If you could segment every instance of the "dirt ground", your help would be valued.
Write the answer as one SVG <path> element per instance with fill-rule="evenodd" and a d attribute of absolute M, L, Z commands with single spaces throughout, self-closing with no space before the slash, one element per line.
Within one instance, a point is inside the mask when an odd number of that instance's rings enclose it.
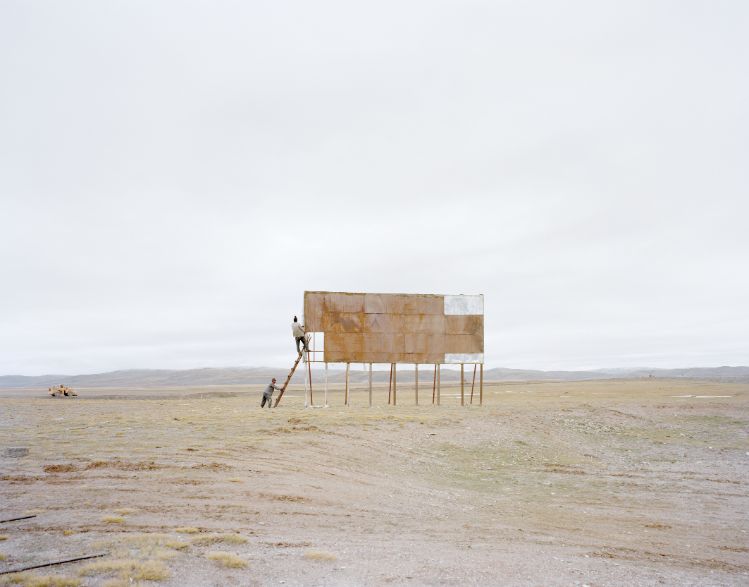
<path fill-rule="evenodd" d="M 0 390 L 0 511 L 3 519 L 27 515 L 34 518 L 0 524 L 0 570 L 105 552 L 105 557 L 14 575 L 0 575 L 0 584 L 47 585 L 371 585 L 749 585 L 749 384 L 649 380 L 570 383 L 506 383 L 485 385 L 484 406 L 460 406 L 456 387 L 443 389 L 441 407 L 431 406 L 431 389 L 421 391 L 423 406 L 414 407 L 413 386 L 399 387 L 397 407 L 387 406 L 387 389 L 376 388 L 374 408 L 367 407 L 367 390 L 358 387 L 352 394 L 352 406 L 344 408 L 340 389 L 330 392 L 328 408 L 304 409 L 300 390 L 287 393 L 278 409 L 260 411 L 260 387 L 241 387 L 128 390 L 79 390 L 80 398 L 47 398 L 44 390 Z"/>

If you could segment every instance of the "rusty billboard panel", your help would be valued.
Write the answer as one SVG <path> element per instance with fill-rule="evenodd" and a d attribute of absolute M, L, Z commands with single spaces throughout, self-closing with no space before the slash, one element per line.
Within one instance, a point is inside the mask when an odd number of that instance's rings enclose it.
<path fill-rule="evenodd" d="M 389 294 L 373 293 L 323 292 L 304 292 L 304 319 L 307 332 L 312 334 L 323 333 L 323 352 L 312 357 L 311 361 L 364 363 L 483 363 L 484 335 L 483 295 Z"/>

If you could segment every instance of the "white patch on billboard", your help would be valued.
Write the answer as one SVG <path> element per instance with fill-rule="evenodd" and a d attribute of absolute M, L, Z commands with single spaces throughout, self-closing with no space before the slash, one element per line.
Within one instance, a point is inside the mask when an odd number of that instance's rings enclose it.
<path fill-rule="evenodd" d="M 476 363 L 483 363 L 484 357 L 483 353 L 445 353 L 445 364 L 459 364 L 463 363 L 467 364 Z"/>
<path fill-rule="evenodd" d="M 484 315 L 484 304 L 483 295 L 444 295 L 444 315 Z"/>

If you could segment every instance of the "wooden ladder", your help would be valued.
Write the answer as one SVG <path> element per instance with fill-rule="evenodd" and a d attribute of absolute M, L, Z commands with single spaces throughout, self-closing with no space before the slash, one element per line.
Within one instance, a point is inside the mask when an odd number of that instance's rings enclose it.
<path fill-rule="evenodd" d="M 285 382 L 282 387 L 278 396 L 273 407 L 277 407 L 293 375 L 304 355 L 304 349 L 299 354 L 290 371 Z"/>

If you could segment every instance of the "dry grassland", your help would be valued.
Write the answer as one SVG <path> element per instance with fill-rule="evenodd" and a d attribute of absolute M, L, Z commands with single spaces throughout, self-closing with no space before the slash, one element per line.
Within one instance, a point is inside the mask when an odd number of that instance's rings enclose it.
<path fill-rule="evenodd" d="M 304 410 L 299 389 L 285 396 L 278 409 L 260 411 L 260 390 L 236 387 L 153 390 L 81 390 L 79 398 L 53 399 L 40 392 L 2 392 L 0 399 L 0 499 L 3 518 L 35 514 L 35 518 L 1 525 L 0 570 L 103 552 L 103 558 L 15 575 L 0 575 L 0 585 L 280 585 L 677 585 L 746 585 L 749 579 L 749 385 L 656 380 L 485 385 L 485 405 L 460 407 L 455 386 L 442 390 L 442 406 L 413 406 L 413 386 L 398 386 L 398 407 L 386 406 L 387 389 L 376 388 L 376 406 L 368 409 L 365 389 L 354 389 L 351 407 L 343 407 L 341 390 L 330 391 L 329 408 Z M 28 447 L 29 455 L 18 459 L 4 455 L 4 447 Z M 431 402 L 431 389 L 422 384 L 421 399 Z"/>
<path fill-rule="evenodd" d="M 222 551 L 214 551 L 207 553 L 206 557 L 224 567 L 231 568 L 243 568 L 247 567 L 247 562 L 235 554 Z"/>

